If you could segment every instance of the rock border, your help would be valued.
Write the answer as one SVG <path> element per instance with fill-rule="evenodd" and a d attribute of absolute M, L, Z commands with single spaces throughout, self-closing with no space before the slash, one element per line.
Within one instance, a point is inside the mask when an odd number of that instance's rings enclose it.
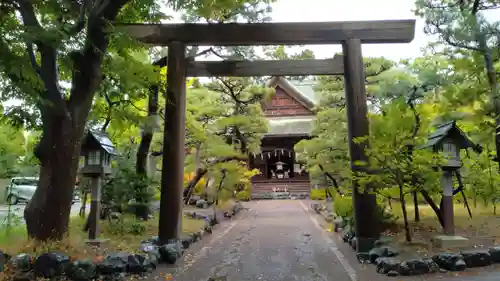
<path fill-rule="evenodd" d="M 398 250 L 388 245 L 391 239 L 380 239 L 375 242 L 375 247 L 367 253 L 356 253 L 357 258 L 360 263 L 367 263 L 374 264 L 378 273 L 390 276 L 413 276 L 439 272 L 456 272 L 463 271 L 469 268 L 483 267 L 495 264 L 500 264 L 500 246 L 493 246 L 489 248 L 466 250 L 461 251 L 457 253 L 446 252 L 438 253 L 430 257 L 420 258 L 416 258 L 404 260 L 398 258 L 399 254 Z M 352 249 L 356 251 L 357 241 L 354 231 L 347 228 L 343 231 L 342 240 L 350 245 Z"/>
<path fill-rule="evenodd" d="M 123 280 L 128 276 L 144 276 L 156 269 L 159 264 L 175 264 L 190 246 L 199 241 L 205 236 L 211 234 L 213 228 L 220 222 L 213 216 L 205 216 L 193 214 L 193 218 L 205 220 L 205 224 L 203 228 L 189 235 L 183 235 L 180 239 L 170 241 L 163 245 L 159 245 L 158 236 L 142 241 L 138 249 L 140 253 L 119 252 L 105 255 L 100 260 L 73 260 L 68 256 L 56 252 L 44 253 L 36 257 L 23 253 L 12 256 L 0 251 L 0 272 L 6 271 L 13 276 L 12 281 L 29 281 L 41 278 L 56 280 L 63 278 L 76 281 L 102 280 L 107 281 Z M 230 219 L 244 209 L 238 201 L 232 208 L 231 216 L 223 216 Z"/>
<path fill-rule="evenodd" d="M 399 252 L 394 248 L 388 245 L 392 239 L 380 239 L 375 242 L 375 247 L 367 253 L 357 253 L 356 256 L 359 262 L 363 264 L 374 264 L 377 272 L 389 276 L 413 276 L 439 272 L 457 272 L 466 270 L 468 268 L 473 268 L 489 266 L 495 264 L 500 264 L 500 246 L 497 245 L 487 248 L 464 250 L 457 253 L 444 252 L 433 255 L 432 257 L 418 258 L 403 260 L 398 258 Z M 338 233 L 342 231 L 342 240 L 350 246 L 356 252 L 357 240 L 354 230 L 345 225 L 349 218 L 336 217 L 333 213 L 327 211 L 325 206 L 320 203 L 311 203 L 311 209 L 322 217 L 325 221 L 334 223 L 334 231 Z"/>

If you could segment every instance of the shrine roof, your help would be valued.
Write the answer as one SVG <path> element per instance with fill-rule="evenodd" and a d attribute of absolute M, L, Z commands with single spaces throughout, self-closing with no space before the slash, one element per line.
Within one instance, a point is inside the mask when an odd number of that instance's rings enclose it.
<path fill-rule="evenodd" d="M 291 83 L 304 97 L 308 99 L 315 104 L 319 103 L 318 102 L 318 98 L 314 89 L 314 84 L 315 83 L 306 81 L 300 82 L 290 81 L 290 85 Z"/>
<path fill-rule="evenodd" d="M 287 136 L 309 136 L 311 133 L 315 119 L 313 115 L 313 117 L 292 117 L 270 118 L 268 119 L 269 123 L 269 130 L 267 134 L 265 134 L 266 137 Z"/>
<path fill-rule="evenodd" d="M 287 94 L 296 100 L 310 110 L 311 110 L 315 107 L 317 103 L 317 99 L 316 94 L 314 90 L 314 81 L 292 81 L 280 76 L 274 76 L 268 81 L 267 86 L 270 87 L 275 87 L 279 86 L 285 90 Z"/>
<path fill-rule="evenodd" d="M 276 116 L 268 117 L 269 125 L 269 130 L 267 134 L 264 135 L 267 137 L 292 136 L 309 136 L 311 133 L 315 119 L 315 116 Z M 313 110 L 317 104 L 318 100 L 314 87 L 314 81 L 297 81 L 289 80 L 283 77 L 275 76 L 269 80 L 267 87 L 275 87 L 280 86 L 291 96 L 300 103 L 310 110 Z"/>

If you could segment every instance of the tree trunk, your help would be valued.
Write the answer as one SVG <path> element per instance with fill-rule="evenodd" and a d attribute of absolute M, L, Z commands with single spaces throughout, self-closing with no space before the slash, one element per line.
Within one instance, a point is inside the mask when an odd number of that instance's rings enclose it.
<path fill-rule="evenodd" d="M 82 178 L 80 181 L 81 200 L 81 204 L 82 204 L 79 211 L 79 216 L 83 218 L 85 217 L 86 212 L 86 208 L 88 196 L 90 192 L 90 187 L 88 183 L 88 179 L 86 178 Z"/>
<path fill-rule="evenodd" d="M 76 178 L 80 153 L 81 140 L 83 136 L 85 120 L 76 126 L 70 118 L 63 118 L 59 117 L 44 121 L 44 130 L 42 139 L 37 148 L 41 166 L 38 186 L 32 198 L 27 205 L 24 212 L 24 216 L 26 221 L 28 236 L 42 241 L 55 239 L 59 240 L 63 238 L 68 229 L 71 205 Z"/>
<path fill-rule="evenodd" d="M 57 61 L 57 50 L 50 46 L 41 43 L 37 46 L 42 58 L 41 63 L 40 77 L 44 84 L 46 92 L 41 97 L 38 107 L 41 113 L 43 125 L 43 133 L 35 154 L 40 161 L 40 177 L 38 186 L 32 198 L 25 208 L 24 215 L 27 227 L 28 236 L 38 240 L 59 240 L 63 238 L 68 229 L 71 205 L 80 155 L 81 143 L 87 118 L 91 108 L 95 90 L 99 87 L 102 77 L 101 63 L 108 47 L 109 39 L 106 29 L 109 22 L 113 22 L 121 9 L 129 0 L 115 0 L 103 3 L 93 15 L 87 18 L 86 31 L 86 37 L 82 49 L 71 53 L 70 57 L 73 63 L 72 84 L 68 100 L 61 92 L 58 84 Z M 36 21 L 36 17 L 32 14 L 31 21 Z M 25 6 L 30 1 L 22 1 Z"/>
<path fill-rule="evenodd" d="M 473 192 L 473 205 L 476 210 L 477 208 L 477 194 L 475 190 Z"/>
<path fill-rule="evenodd" d="M 413 197 L 414 209 L 415 215 L 415 219 L 414 217 L 415 222 L 420 222 L 419 206 L 418 199 L 418 193 L 415 191 L 412 192 Z"/>
<path fill-rule="evenodd" d="M 495 130 L 495 138 L 496 156 L 496 160 L 499 166 L 498 168 L 500 171 L 500 98 L 498 95 L 498 88 L 497 73 L 494 64 L 492 51 L 487 44 L 488 39 L 484 33 L 479 30 L 479 26 L 478 17 L 476 13 L 474 13 L 474 19 L 478 28 L 476 32 L 476 41 L 479 47 L 483 54 L 483 56 L 488 83 L 490 87 L 490 99 L 494 106 L 495 120 L 496 125 Z"/>
<path fill-rule="evenodd" d="M 218 206 L 219 204 L 219 198 L 220 192 L 222 189 L 223 185 L 226 175 L 226 173 L 224 172 L 222 172 L 222 176 L 220 180 L 219 185 L 217 188 L 216 193 L 215 206 Z"/>
<path fill-rule="evenodd" d="M 240 152 L 243 154 L 247 154 L 247 142 L 245 138 L 241 132 L 238 127 L 235 127 L 235 136 L 238 141 L 239 139 L 240 145 Z"/>
<path fill-rule="evenodd" d="M 184 190 L 184 203 L 187 204 L 189 203 L 190 198 L 194 192 L 195 188 L 198 183 L 204 176 L 208 171 L 207 169 L 200 169 L 202 168 L 198 169 L 197 170 L 194 178 L 190 180 L 187 186 Z"/>
<path fill-rule="evenodd" d="M 498 97 L 498 84 L 495 69 L 493 65 L 493 60 L 491 50 L 488 50 L 484 55 L 488 80 L 490 85 L 491 93 L 492 100 L 494 104 L 496 118 L 495 119 L 496 127 L 495 132 L 496 158 L 500 171 L 500 111 L 500 97 Z"/>
<path fill-rule="evenodd" d="M 442 227 L 443 226 L 444 228 L 444 223 L 443 216 L 442 216 L 440 208 L 436 205 L 431 196 L 425 190 L 421 190 L 420 194 L 421 193 L 424 199 L 434 211 Z"/>
<path fill-rule="evenodd" d="M 158 109 L 158 95 L 159 89 L 158 85 L 153 85 L 149 88 L 148 111 L 148 115 L 150 124 L 146 124 L 146 125 L 142 133 L 141 141 L 138 148 L 137 152 L 136 163 L 136 173 L 139 175 L 147 175 L 147 164 L 148 154 L 152 142 L 154 130 L 153 125 L 154 120 L 152 118 L 157 115 Z"/>
<path fill-rule="evenodd" d="M 136 174 L 146 176 L 147 172 L 148 154 L 151 143 L 152 142 L 153 134 L 152 134 L 148 132 L 143 132 L 142 135 L 140 143 L 137 151 L 136 164 Z"/>
<path fill-rule="evenodd" d="M 400 183 L 399 188 L 400 197 L 402 212 L 404 221 L 405 233 L 406 242 L 411 242 L 411 235 L 410 230 L 406 205 L 404 194 L 403 186 Z"/>

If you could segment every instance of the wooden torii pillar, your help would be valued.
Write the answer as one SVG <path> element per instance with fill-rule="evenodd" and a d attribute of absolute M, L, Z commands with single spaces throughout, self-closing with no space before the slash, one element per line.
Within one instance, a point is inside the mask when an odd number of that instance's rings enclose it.
<path fill-rule="evenodd" d="M 185 77 L 208 76 L 262 76 L 345 75 L 345 85 L 351 165 L 352 171 L 361 171 L 362 167 L 357 166 L 358 161 L 369 161 L 365 151 L 368 146 L 367 142 L 356 144 L 353 139 L 369 135 L 366 98 L 365 77 L 360 44 L 381 43 L 407 43 L 413 41 L 415 29 L 415 20 L 386 20 L 384 21 L 371 21 L 296 23 L 199 24 L 195 23 L 183 24 L 120 24 L 115 27 L 115 31 L 122 31 L 144 43 L 169 47 L 167 81 L 168 85 L 165 121 L 162 178 L 162 189 L 159 236 L 162 243 L 179 238 L 181 231 L 184 154 L 185 104 Z M 276 61 L 220 61 L 204 62 L 188 61 L 185 57 L 185 45 L 210 46 L 262 45 L 306 45 L 309 44 L 342 44 L 344 56 L 326 60 Z M 353 201 L 359 252 L 365 252 L 373 247 L 373 243 L 379 236 L 379 221 L 376 215 L 376 196 L 370 192 L 369 188 L 360 193 L 358 182 L 353 182 Z"/>
<path fill-rule="evenodd" d="M 344 77 L 346 100 L 346 106 L 348 125 L 348 133 L 351 168 L 352 172 L 363 172 L 363 167 L 357 165 L 358 161 L 367 163 L 369 160 L 365 152 L 369 145 L 367 141 L 360 143 L 354 142 L 355 138 L 366 137 L 369 133 L 369 121 L 367 117 L 367 105 L 364 66 L 362 56 L 360 39 L 347 39 L 342 44 L 344 59 Z M 353 203 L 355 218 L 355 231 L 357 239 L 357 247 L 358 252 L 367 252 L 373 248 L 375 240 L 379 238 L 380 232 L 380 219 L 375 217 L 377 213 L 376 195 L 368 188 L 360 192 L 358 183 L 354 180 L 353 185 Z"/>

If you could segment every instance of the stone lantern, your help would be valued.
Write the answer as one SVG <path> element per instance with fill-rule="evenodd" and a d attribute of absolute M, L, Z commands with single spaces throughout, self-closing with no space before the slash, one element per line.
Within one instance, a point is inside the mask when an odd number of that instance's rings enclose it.
<path fill-rule="evenodd" d="M 89 234 L 88 232 L 89 243 L 100 243 L 97 239 L 98 235 L 98 223 L 100 210 L 101 188 L 101 182 L 103 178 L 111 174 L 111 157 L 118 155 L 113 144 L 107 135 L 102 132 L 88 131 L 84 137 L 82 143 L 81 154 L 84 158 L 84 163 L 80 171 L 82 175 L 91 179 L 90 187 L 91 189 L 91 205 L 88 223 Z"/>

